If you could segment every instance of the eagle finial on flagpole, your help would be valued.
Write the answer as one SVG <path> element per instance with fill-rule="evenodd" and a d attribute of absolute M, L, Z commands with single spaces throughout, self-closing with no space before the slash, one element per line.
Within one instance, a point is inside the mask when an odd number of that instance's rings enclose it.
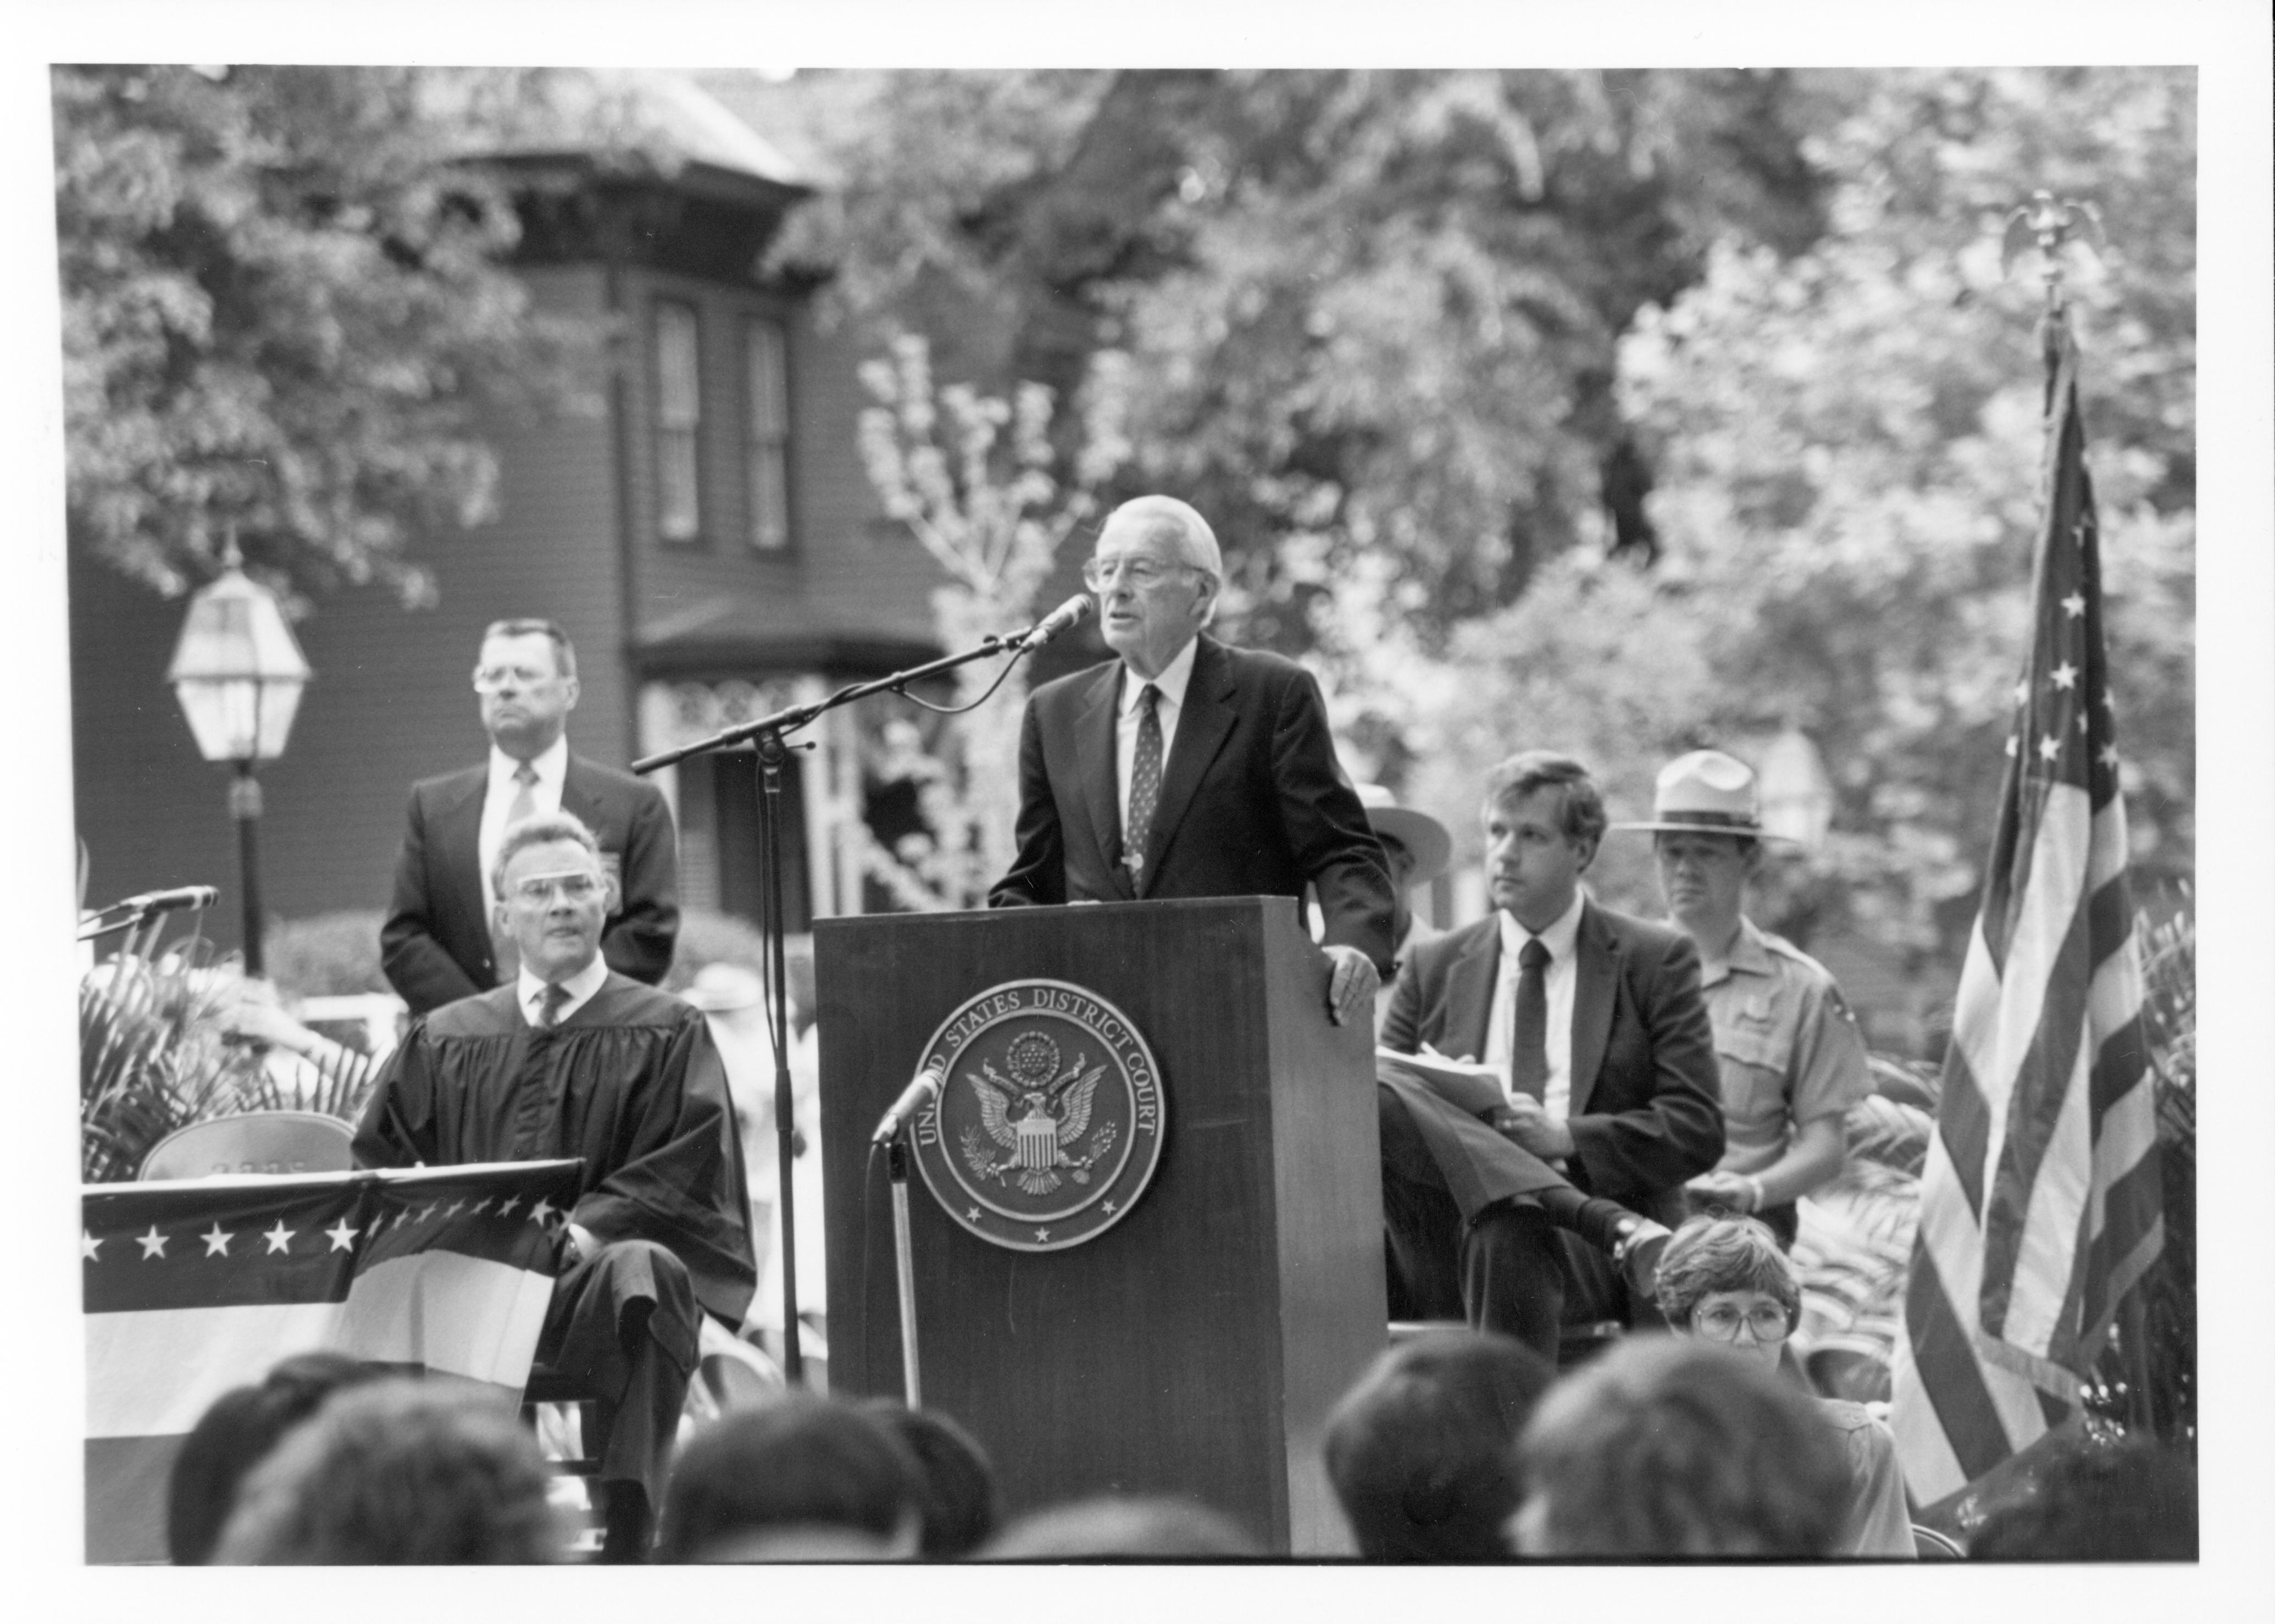
<path fill-rule="evenodd" d="M 2074 238 L 2082 237 L 2097 254 L 2107 248 L 2098 210 L 2090 201 L 2057 198 L 2048 190 L 2033 191 L 2029 201 L 2013 209 L 2007 217 L 2001 247 L 2001 275 L 2010 275 L 2015 260 L 2033 248 L 2038 253 L 2045 300 L 2037 329 L 2051 379 L 2068 329 L 2063 251 Z"/>

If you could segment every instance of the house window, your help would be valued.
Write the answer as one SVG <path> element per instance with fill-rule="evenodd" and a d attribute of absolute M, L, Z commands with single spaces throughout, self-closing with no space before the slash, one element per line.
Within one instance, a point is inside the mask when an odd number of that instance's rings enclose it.
<path fill-rule="evenodd" d="M 761 551 L 777 551 L 789 546 L 788 449 L 789 427 L 786 344 L 782 326 L 772 321 L 752 319 L 744 326 L 746 417 L 745 459 L 752 547 Z"/>
<path fill-rule="evenodd" d="M 697 312 L 691 305 L 659 300 L 654 310 L 656 370 L 657 527 L 664 540 L 683 541 L 696 539 L 700 527 L 699 436 L 700 425 L 699 330 Z"/>

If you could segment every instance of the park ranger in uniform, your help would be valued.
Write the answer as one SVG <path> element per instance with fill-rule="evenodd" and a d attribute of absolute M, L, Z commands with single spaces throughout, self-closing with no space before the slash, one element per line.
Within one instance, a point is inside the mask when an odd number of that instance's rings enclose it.
<path fill-rule="evenodd" d="M 1789 1248 L 1796 1230 L 1795 1200 L 1838 1174 L 1844 1158 L 1843 1120 L 1848 1108 L 1872 1091 L 1862 1039 L 1831 974 L 1804 952 L 1744 917 L 1745 886 L 1762 859 L 1761 827 L 1755 774 L 1746 764 L 1721 752 L 1703 749 L 1671 761 L 1658 776 L 1652 820 L 1613 827 L 1653 834 L 1658 873 L 1673 921 L 1692 939 L 1702 957 L 1704 990 L 1718 1054 L 1726 1136 L 1726 1151 L 1716 1168 L 1690 1179 L 1686 1187 L 1692 1208 L 1750 1214 L 1763 1220 Z"/>

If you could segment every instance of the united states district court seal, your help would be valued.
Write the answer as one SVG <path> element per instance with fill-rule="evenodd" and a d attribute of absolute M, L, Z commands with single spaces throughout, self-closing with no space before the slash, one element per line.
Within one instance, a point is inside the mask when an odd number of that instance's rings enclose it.
<path fill-rule="evenodd" d="M 926 1182 L 944 1210 L 963 1227 L 992 1244 L 1027 1251 L 1056 1251 L 1092 1239 L 1127 1215 L 1152 1178 L 1164 1142 L 1165 1099 L 1159 1070 L 1143 1036 L 1115 1006 L 1078 986 L 1056 980 L 1027 979 L 998 984 L 967 1001 L 938 1028 L 927 1044 L 920 1065 L 940 1065 L 944 1081 L 939 1099 L 916 1122 L 917 1159 Z"/>

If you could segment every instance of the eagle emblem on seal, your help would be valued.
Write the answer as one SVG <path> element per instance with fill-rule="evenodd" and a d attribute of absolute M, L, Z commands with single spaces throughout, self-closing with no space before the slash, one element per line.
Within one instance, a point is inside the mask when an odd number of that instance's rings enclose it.
<path fill-rule="evenodd" d="M 1091 1168 L 1110 1152 L 1117 1136 L 1113 1123 L 1102 1123 L 1093 1135 L 1090 1129 L 1095 1096 L 1107 1067 L 1106 1060 L 1091 1066 L 1086 1050 L 1062 1069 L 1061 1046 L 1043 1031 L 1030 1030 L 1014 1038 L 1004 1054 L 1006 1074 L 983 1057 L 979 1069 L 962 1075 L 979 1101 L 980 1124 L 964 1129 L 960 1147 L 966 1165 L 979 1180 L 1015 1185 L 1028 1196 L 1047 1196 L 1069 1178 L 1080 1186 L 1091 1182 Z M 1085 1154 L 1076 1154 L 1087 1135 L 1092 1140 Z"/>

